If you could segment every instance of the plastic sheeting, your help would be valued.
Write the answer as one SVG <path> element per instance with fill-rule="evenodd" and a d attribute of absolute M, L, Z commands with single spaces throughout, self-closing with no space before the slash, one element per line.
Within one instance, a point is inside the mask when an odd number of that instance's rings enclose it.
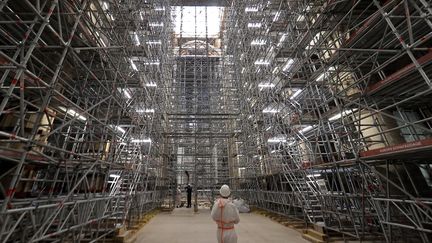
<path fill-rule="evenodd" d="M 236 206 L 240 213 L 248 213 L 250 212 L 250 208 L 248 204 L 242 199 L 241 198 L 239 199 L 235 199 L 233 200 L 233 204 Z"/>

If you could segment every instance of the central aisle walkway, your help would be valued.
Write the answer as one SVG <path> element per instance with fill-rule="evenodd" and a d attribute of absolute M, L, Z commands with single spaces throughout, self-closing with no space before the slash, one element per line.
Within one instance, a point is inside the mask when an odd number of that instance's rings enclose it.
<path fill-rule="evenodd" d="M 216 225 L 210 218 L 210 211 L 207 209 L 202 209 L 195 215 L 191 209 L 181 208 L 175 210 L 171 213 L 161 213 L 152 219 L 138 234 L 136 242 L 139 243 L 212 243 L 216 242 Z M 309 242 L 302 238 L 300 233 L 292 229 L 283 226 L 263 216 L 252 213 L 247 214 L 240 214 L 240 224 L 236 226 L 236 229 L 240 243 L 304 243 Z"/>

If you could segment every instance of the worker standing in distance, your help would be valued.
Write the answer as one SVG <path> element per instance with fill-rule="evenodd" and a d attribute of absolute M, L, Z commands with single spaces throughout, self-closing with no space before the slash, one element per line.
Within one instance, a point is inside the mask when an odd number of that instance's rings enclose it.
<path fill-rule="evenodd" d="M 187 208 L 191 208 L 192 191 L 192 188 L 190 184 L 189 183 L 186 187 L 187 197 Z"/>
<path fill-rule="evenodd" d="M 212 209 L 211 214 L 212 219 L 216 222 L 218 227 L 217 232 L 217 237 L 218 243 L 237 243 L 237 235 L 234 228 L 234 224 L 240 223 L 239 212 L 237 208 L 232 202 L 229 198 L 231 193 L 230 189 L 228 185 L 223 185 L 220 189 L 220 194 L 221 198 L 217 199 L 214 204 Z"/>

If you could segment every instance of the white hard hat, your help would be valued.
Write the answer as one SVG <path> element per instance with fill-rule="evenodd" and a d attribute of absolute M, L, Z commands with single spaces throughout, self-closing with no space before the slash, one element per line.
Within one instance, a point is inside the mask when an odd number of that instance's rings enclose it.
<path fill-rule="evenodd" d="M 231 193 L 230 189 L 228 185 L 222 185 L 220 189 L 220 195 L 223 197 L 229 197 L 229 196 Z"/>

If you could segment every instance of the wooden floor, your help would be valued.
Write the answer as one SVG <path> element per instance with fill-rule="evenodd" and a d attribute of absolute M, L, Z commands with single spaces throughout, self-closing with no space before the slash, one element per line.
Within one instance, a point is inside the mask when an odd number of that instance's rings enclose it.
<path fill-rule="evenodd" d="M 193 213 L 192 209 L 181 208 L 175 210 L 171 213 L 160 213 L 155 217 L 138 232 L 136 243 L 143 243 L 205 243 L 216 242 L 216 225 L 210 218 L 210 210 L 203 209 L 198 213 Z M 272 242 L 283 243 L 302 243 L 309 242 L 302 238 L 300 233 L 294 230 L 281 225 L 263 216 L 252 213 L 240 215 L 240 223 L 235 227 L 239 238 L 238 243 L 268 243 Z"/>

